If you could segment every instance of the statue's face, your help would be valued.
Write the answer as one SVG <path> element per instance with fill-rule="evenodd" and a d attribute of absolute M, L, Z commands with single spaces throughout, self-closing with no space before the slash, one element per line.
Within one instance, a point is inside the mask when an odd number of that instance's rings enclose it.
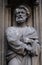
<path fill-rule="evenodd" d="M 24 9 L 18 8 L 16 10 L 16 22 L 20 23 L 21 22 L 25 22 L 27 17 L 26 11 Z"/>

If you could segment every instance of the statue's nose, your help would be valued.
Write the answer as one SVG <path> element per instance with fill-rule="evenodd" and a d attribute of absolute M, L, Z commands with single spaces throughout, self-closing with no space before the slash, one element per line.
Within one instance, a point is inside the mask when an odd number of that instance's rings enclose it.
<path fill-rule="evenodd" d="M 21 17 L 21 13 L 19 16 Z"/>
<path fill-rule="evenodd" d="M 19 15 L 21 16 L 22 13 L 20 11 Z"/>

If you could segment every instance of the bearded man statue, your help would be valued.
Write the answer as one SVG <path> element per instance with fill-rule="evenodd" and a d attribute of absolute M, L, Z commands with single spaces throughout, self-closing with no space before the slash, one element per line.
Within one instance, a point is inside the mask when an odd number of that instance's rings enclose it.
<path fill-rule="evenodd" d="M 35 29 L 36 28 L 34 28 L 31 26 L 27 26 L 26 23 L 28 20 L 31 14 L 29 5 L 27 8 L 25 5 L 21 5 L 15 9 L 14 13 L 15 17 L 15 21 L 17 25 L 15 26 L 8 27 L 6 30 L 6 36 L 8 43 L 8 49 L 6 54 L 6 58 L 8 62 L 8 65 L 39 65 L 39 59 L 40 51 L 40 47 L 38 39 L 38 35 Z"/>

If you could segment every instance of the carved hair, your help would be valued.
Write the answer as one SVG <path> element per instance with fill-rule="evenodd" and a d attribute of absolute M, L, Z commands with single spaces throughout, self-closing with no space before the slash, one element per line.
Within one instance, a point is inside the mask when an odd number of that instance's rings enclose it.
<path fill-rule="evenodd" d="M 24 9 L 29 17 L 31 14 L 31 8 L 29 6 L 21 5 L 15 9 L 14 14 L 16 14 L 16 9 Z"/>
<path fill-rule="evenodd" d="M 28 5 L 28 9 L 25 5 L 20 5 L 19 7 L 24 9 L 29 16 L 30 14 L 30 7 Z"/>

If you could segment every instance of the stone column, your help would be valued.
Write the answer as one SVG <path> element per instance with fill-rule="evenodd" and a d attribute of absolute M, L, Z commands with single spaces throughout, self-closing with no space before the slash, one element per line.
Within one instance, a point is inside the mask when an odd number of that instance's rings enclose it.
<path fill-rule="evenodd" d="M 0 0 L 0 65 L 5 65 L 5 61 L 6 63 L 5 58 L 5 39 L 4 41 L 5 37 L 4 39 L 4 33 L 6 28 L 11 25 L 11 12 L 10 8 L 6 8 L 5 4 L 6 5 L 7 4 L 7 0 Z"/>
<path fill-rule="evenodd" d="M 39 5 L 34 8 L 34 26 L 38 33 L 39 37 L 39 41 L 41 46 L 41 49 L 40 52 L 41 50 L 40 55 L 40 65 L 42 65 L 42 1 L 41 3 L 42 0 L 37 0 L 39 1 Z"/>
<path fill-rule="evenodd" d="M 40 36 L 41 48 L 41 65 L 42 65 L 42 0 L 39 0 L 40 4 L 40 16 L 39 14 L 40 20 Z"/>
<path fill-rule="evenodd" d="M 0 0 L 0 65 L 3 65 L 4 63 L 4 9 L 3 4 L 4 6 L 4 1 L 2 0 Z"/>

